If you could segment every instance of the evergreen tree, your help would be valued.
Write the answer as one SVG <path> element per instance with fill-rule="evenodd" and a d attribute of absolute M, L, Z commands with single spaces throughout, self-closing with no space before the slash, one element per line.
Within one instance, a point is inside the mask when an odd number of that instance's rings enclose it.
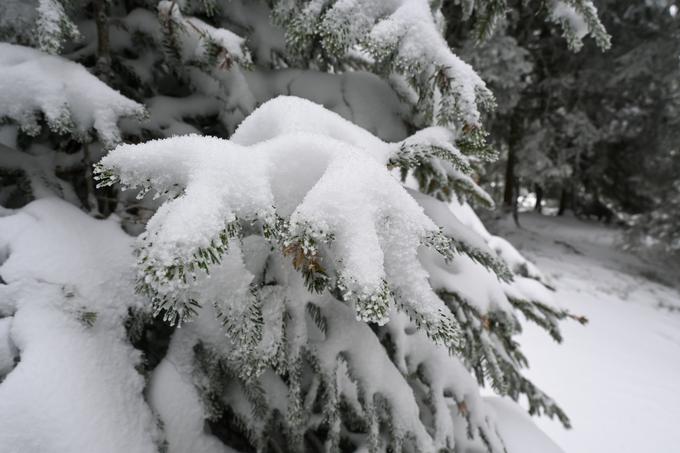
<path fill-rule="evenodd" d="M 465 200 L 492 205 L 492 200 L 475 182 L 478 165 L 494 157 L 482 125 L 482 112 L 493 105 L 493 96 L 477 73 L 450 50 L 441 34 L 444 24 L 439 3 L 421 0 L 385 1 L 163 1 L 153 6 L 137 1 L 49 2 L 9 1 L 0 6 L 2 36 L 11 43 L 0 43 L 0 81 L 1 202 L 10 209 L 54 194 L 99 217 L 115 213 L 108 221 L 91 220 L 60 201 L 40 200 L 0 217 L 0 246 L 10 254 L 0 268 L 3 281 L 0 305 L 2 339 L 9 347 L 1 357 L 0 414 L 1 443 L 23 451 L 38 442 L 47 451 L 77 451 L 102 431 L 119 433 L 102 451 L 414 451 L 515 451 L 519 446 L 505 445 L 490 400 L 480 397 L 479 386 L 489 385 L 499 394 L 528 400 L 529 412 L 569 420 L 560 408 L 520 372 L 527 362 L 513 337 L 520 329 L 520 314 L 561 340 L 557 321 L 572 315 L 551 303 L 548 280 L 501 238 L 488 234 Z M 550 1 L 547 19 L 560 23 L 572 48 L 589 32 L 604 46 L 608 39 L 589 0 Z M 462 2 L 462 17 L 473 21 L 479 39 L 486 39 L 506 13 L 506 1 Z M 61 418 L 57 404 L 79 386 L 90 396 Z M 65 388 L 45 371 L 58 353 L 70 374 Z M 130 275 L 130 239 L 121 233 L 116 218 L 131 233 L 146 225 L 136 241 L 136 275 Z M 92 430 L 76 429 L 100 401 L 107 405 Z M 59 392 L 38 409 L 31 393 L 43 387 Z M 27 429 L 20 421 L 39 409 L 45 413 Z M 95 176 L 101 191 L 93 189 L 90 166 L 97 160 Z M 39 327 L 44 325 L 57 341 L 51 344 Z M 33 250 L 25 244 L 38 241 L 45 246 Z M 134 198 L 120 191 L 138 187 Z M 68 260 L 63 269 L 49 265 Z"/>

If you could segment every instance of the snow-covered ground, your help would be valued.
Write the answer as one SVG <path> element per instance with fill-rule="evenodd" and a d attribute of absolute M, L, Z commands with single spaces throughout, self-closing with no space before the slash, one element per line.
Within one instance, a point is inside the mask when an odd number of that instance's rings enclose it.
<path fill-rule="evenodd" d="M 577 314 L 585 315 L 590 321 L 586 327 L 574 322 L 563 322 L 564 343 L 556 344 L 540 329 L 528 323 L 520 340 L 531 366 L 527 375 L 560 403 L 572 420 L 573 429 L 565 430 L 558 422 L 543 418 L 534 421 L 568 453 L 639 453 L 644 452 L 667 453 L 680 451 L 680 293 L 658 281 L 672 282 L 679 272 L 646 262 L 618 249 L 618 230 L 593 222 L 584 222 L 569 217 L 561 218 L 524 214 L 519 218 L 523 228 L 518 230 L 507 220 L 496 223 L 492 229 L 507 239 L 555 280 L 559 302 Z"/>

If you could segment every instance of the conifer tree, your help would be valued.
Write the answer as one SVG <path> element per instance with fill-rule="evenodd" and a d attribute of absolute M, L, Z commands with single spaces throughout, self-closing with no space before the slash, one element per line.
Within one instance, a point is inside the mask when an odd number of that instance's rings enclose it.
<path fill-rule="evenodd" d="M 11 252 L 0 268 L 3 279 L 0 313 L 14 327 L 0 331 L 10 348 L 0 364 L 0 417 L 34 412 L 29 390 L 47 375 L 37 352 L 51 347 L 33 323 L 59 326 L 58 337 L 85 344 L 83 351 L 56 343 L 65 363 L 88 371 L 70 377 L 93 395 L 60 423 L 74 428 L 96 401 L 110 401 L 98 424 L 124 434 L 100 451 L 407 451 L 519 451 L 504 442 L 492 402 L 480 396 L 479 386 L 490 385 L 498 395 L 527 399 L 530 413 L 555 416 L 568 426 L 568 418 L 555 402 L 521 374 L 527 363 L 515 339 L 522 315 L 560 341 L 558 321 L 574 315 L 552 303 L 549 280 L 507 242 L 486 232 L 466 200 L 492 205 L 492 199 L 475 183 L 475 168 L 496 156 L 486 142 L 481 113 L 494 105 L 493 96 L 477 73 L 450 50 L 441 34 L 444 25 L 439 3 L 424 0 L 376 1 L 161 1 L 156 5 L 133 1 L 87 2 L 49 0 L 29 6 L 19 1 L 4 2 L 1 11 L 0 87 L 2 203 L 11 209 L 29 205 L 0 217 L 0 248 Z M 577 48 L 588 32 L 604 46 L 608 38 L 589 0 L 550 1 L 547 19 L 561 23 L 570 46 Z M 0 439 L 18 450 L 27 449 L 38 435 L 47 451 L 74 451 L 97 433 L 66 429 L 67 447 L 49 428 L 56 418 L 43 417 L 28 430 L 21 425 L 0 424 Z M 465 20 L 474 20 L 480 40 L 487 38 L 509 8 L 505 1 L 462 1 Z M 68 272 L 20 263 L 55 259 L 75 249 Z M 76 215 L 65 203 L 39 199 L 57 195 L 99 218 L 115 212 L 107 222 Z M 31 256 L 25 242 L 53 236 L 60 247 L 44 246 L 40 256 Z M 136 234 L 134 260 L 116 221 Z M 74 227 L 46 231 L 45 221 L 58 224 L 75 215 Z M 84 358 L 111 356 L 101 372 Z M 92 162 L 99 189 L 90 187 Z M 59 409 L 47 404 L 43 410 L 53 416 Z"/>

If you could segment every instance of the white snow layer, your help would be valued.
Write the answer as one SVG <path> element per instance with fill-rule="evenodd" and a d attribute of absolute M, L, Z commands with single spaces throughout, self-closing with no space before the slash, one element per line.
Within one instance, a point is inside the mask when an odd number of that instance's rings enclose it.
<path fill-rule="evenodd" d="M 145 112 L 141 105 L 125 97 L 99 80 L 79 64 L 26 47 L 4 43 L 0 44 L 0 118 L 9 118 L 19 123 L 24 130 L 31 133 L 39 132 L 38 114 L 43 113 L 50 128 L 60 132 L 69 131 L 82 138 L 87 137 L 91 128 L 95 130 L 100 140 L 107 146 L 112 146 L 120 141 L 120 132 L 117 123 L 121 117 L 136 115 L 140 116 Z"/>
<path fill-rule="evenodd" d="M 0 274 L 7 285 L 0 285 L 0 301 L 13 312 L 13 317 L 1 319 L 4 330 L 9 323 L 9 336 L 0 333 L 0 357 L 8 351 L 3 342 L 10 341 L 18 351 L 21 360 L 0 384 L 0 450 L 9 453 L 39 452 L 43 453 L 120 452 L 150 453 L 157 451 L 160 433 L 153 415 L 143 398 L 144 379 L 135 369 L 141 356 L 128 342 L 123 322 L 129 307 L 138 306 L 140 301 L 133 292 L 132 267 L 132 239 L 123 233 L 114 220 L 98 221 L 87 216 L 71 205 L 58 199 L 43 199 L 32 203 L 19 212 L 0 217 L 0 249 L 8 250 L 8 257 L 0 267 Z"/>
<path fill-rule="evenodd" d="M 11 371 L 14 365 L 15 359 L 17 355 L 16 347 L 15 347 L 10 338 L 10 330 L 13 317 L 6 317 L 4 318 L 0 318 L 0 383 L 5 375 Z"/>
<path fill-rule="evenodd" d="M 149 399 L 150 403 L 162 421 L 168 447 L 168 453 L 186 453 L 190 452 L 211 453 L 226 453 L 235 451 L 225 445 L 216 438 L 205 433 L 204 429 L 205 419 L 205 410 L 192 376 L 193 366 L 193 358 L 190 349 L 193 345 L 191 334 L 187 334 L 185 330 L 191 330 L 193 326 L 177 331 L 174 335 L 167 355 L 154 370 L 149 385 Z"/>
<path fill-rule="evenodd" d="M 494 230 L 505 236 L 552 278 L 557 290 L 554 294 L 558 304 L 566 306 L 574 313 L 585 316 L 590 320 L 586 326 L 566 321 L 561 328 L 564 341 L 558 344 L 547 338 L 543 330 L 528 322 L 524 322 L 524 333 L 518 339 L 531 365 L 526 375 L 558 401 L 571 419 L 573 428 L 567 431 L 555 421 L 540 417 L 534 421 L 567 453 L 596 452 L 673 452 L 680 443 L 680 432 L 677 427 L 680 414 L 680 291 L 660 283 L 664 278 L 677 285 L 677 275 L 670 269 L 662 269 L 618 249 L 620 230 L 593 221 L 585 222 L 570 217 L 558 218 L 526 213 L 521 216 L 522 230 L 509 224 L 495 225 Z"/>
<path fill-rule="evenodd" d="M 540 453 L 561 452 L 560 447 L 545 434 L 537 430 L 532 418 L 514 402 L 508 398 L 494 397 L 486 397 L 484 400 L 493 416 L 498 422 L 498 431 L 503 440 L 506 445 L 508 453 Z"/>

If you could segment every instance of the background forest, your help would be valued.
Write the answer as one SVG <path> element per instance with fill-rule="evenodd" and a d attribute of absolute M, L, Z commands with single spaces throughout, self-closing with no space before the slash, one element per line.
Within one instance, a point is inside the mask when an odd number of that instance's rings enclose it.
<path fill-rule="evenodd" d="M 677 203 L 679 166 L 678 151 L 678 7 L 672 2 L 654 1 L 602 2 L 597 3 L 600 18 L 612 37 L 612 46 L 606 53 L 591 43 L 581 46 L 576 54 L 558 43 L 562 40 L 551 24 L 537 19 L 532 10 L 519 8 L 496 35 L 479 48 L 471 44 L 475 37 L 457 27 L 448 31 L 449 44 L 461 49 L 496 93 L 499 105 L 489 122 L 492 140 L 503 156 L 481 179 L 497 201 L 510 209 L 519 198 L 527 198 L 523 204 L 540 212 L 548 197 L 552 213 L 562 214 L 567 210 L 629 227 L 631 246 L 653 249 L 653 253 L 676 254 L 678 247 Z"/>

